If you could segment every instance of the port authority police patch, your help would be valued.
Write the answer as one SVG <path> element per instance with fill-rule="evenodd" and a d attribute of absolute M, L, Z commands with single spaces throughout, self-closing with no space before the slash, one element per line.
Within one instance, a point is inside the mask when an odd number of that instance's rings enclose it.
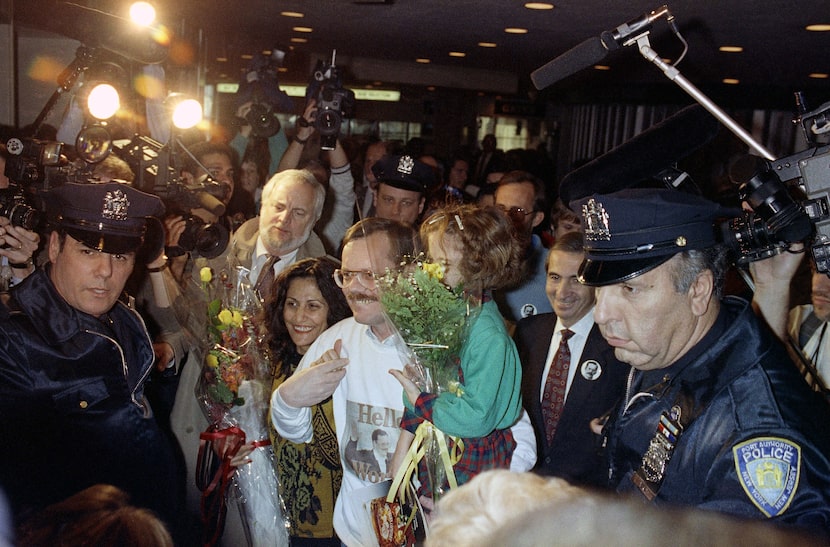
<path fill-rule="evenodd" d="M 785 512 L 794 497 L 798 487 L 801 463 L 801 447 L 797 444 L 785 439 L 773 437 L 762 437 L 746 441 L 733 447 L 733 453 L 738 479 L 749 499 L 768 517 L 775 517 Z"/>

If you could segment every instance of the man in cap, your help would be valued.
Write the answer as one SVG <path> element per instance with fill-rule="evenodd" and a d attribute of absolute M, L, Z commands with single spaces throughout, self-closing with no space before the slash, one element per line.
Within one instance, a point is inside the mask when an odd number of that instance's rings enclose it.
<path fill-rule="evenodd" d="M 19 518 L 97 483 L 112 484 L 126 491 L 134 504 L 153 509 L 172 526 L 179 503 L 175 461 L 170 443 L 159 428 L 144 398 L 144 383 L 155 360 L 147 329 L 135 310 L 119 299 L 138 256 L 160 254 L 160 242 L 154 253 L 140 253 L 149 219 L 164 213 L 159 198 L 114 182 L 99 184 L 66 184 L 50 191 L 58 214 L 47 244 L 49 262 L 44 269 L 38 269 L 12 290 L 9 302 L 0 309 L 0 436 L 5 441 L 0 457 L 0 482 Z"/>
<path fill-rule="evenodd" d="M 594 320 L 619 359 L 633 366 L 630 389 L 603 429 L 610 483 L 619 492 L 632 492 L 658 505 L 687 505 L 748 518 L 769 518 L 772 522 L 802 527 L 821 534 L 830 534 L 830 412 L 826 403 L 808 388 L 777 339 L 760 324 L 747 301 L 721 295 L 726 265 L 725 247 L 716 241 L 716 219 L 733 215 L 716 204 L 697 196 L 668 189 L 630 189 L 578 200 L 584 217 L 585 259 L 579 269 L 580 282 L 597 287 Z"/>
<path fill-rule="evenodd" d="M 373 165 L 372 170 L 378 182 L 378 186 L 374 201 L 376 216 L 382 218 L 399 221 L 408 226 L 416 226 L 424 208 L 427 192 L 435 186 L 435 177 L 433 169 L 426 164 L 408 155 L 401 156 L 385 156 Z"/>

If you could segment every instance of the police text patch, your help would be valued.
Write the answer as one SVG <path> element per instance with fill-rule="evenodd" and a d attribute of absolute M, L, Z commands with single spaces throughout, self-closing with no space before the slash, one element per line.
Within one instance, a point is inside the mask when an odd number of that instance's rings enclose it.
<path fill-rule="evenodd" d="M 792 441 L 774 437 L 762 437 L 746 441 L 733 447 L 734 460 L 739 481 L 750 500 L 768 517 L 777 516 L 785 512 L 796 493 L 800 474 L 801 447 Z"/>

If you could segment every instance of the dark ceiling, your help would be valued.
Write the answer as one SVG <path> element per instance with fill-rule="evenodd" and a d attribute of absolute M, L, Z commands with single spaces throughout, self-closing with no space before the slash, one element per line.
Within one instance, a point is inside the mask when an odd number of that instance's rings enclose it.
<path fill-rule="evenodd" d="M 565 101 L 669 100 L 684 93 L 632 47 L 621 48 L 602 60 L 609 70 L 586 69 L 537 93 L 529 78 L 532 71 L 584 41 L 661 6 L 649 0 L 553 0 L 555 9 L 542 11 L 526 9 L 523 0 L 158 0 L 160 17 L 172 27 L 190 51 L 202 49 L 208 81 L 236 81 L 246 62 L 241 56 L 275 48 L 288 51 L 281 82 L 305 83 L 315 60 L 327 57 L 336 48 L 347 86 L 373 85 L 384 87 L 411 85 L 461 88 L 476 92 Z M 792 108 L 794 91 L 804 91 L 813 108 L 830 99 L 830 79 L 809 78 L 810 73 L 829 73 L 830 32 L 808 32 L 805 25 L 830 22 L 828 0 L 678 0 L 667 4 L 690 50 L 678 68 L 684 77 L 716 100 L 743 106 Z M 61 11 L 57 0 L 15 0 L 15 18 L 20 25 L 46 29 L 86 41 L 102 25 L 75 20 L 77 10 Z M 683 48 L 663 18 L 655 23 L 649 40 L 660 57 L 675 59 Z M 121 9 L 115 0 L 76 0 L 77 4 L 113 13 Z M 743 46 L 742 53 L 724 53 L 717 50 L 722 45 Z M 508 26 L 528 29 L 526 34 L 508 34 L 503 30 Z M 285 11 L 301 12 L 305 17 L 293 18 L 279 14 Z M 416 64 L 415 58 L 430 58 L 430 64 Z M 312 28 L 311 33 L 292 30 L 299 26 Z M 493 42 L 497 47 L 480 47 L 478 42 Z M 722 84 L 724 78 L 737 79 L 738 84 Z M 293 43 L 291 38 L 306 38 L 306 43 Z M 450 52 L 466 53 L 464 57 L 450 57 Z M 217 56 L 229 59 L 218 63 Z"/>

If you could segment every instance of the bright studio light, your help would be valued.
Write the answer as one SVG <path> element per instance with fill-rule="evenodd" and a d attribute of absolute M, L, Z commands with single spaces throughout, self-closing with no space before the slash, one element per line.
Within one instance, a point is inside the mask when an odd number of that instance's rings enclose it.
<path fill-rule="evenodd" d="M 173 124 L 180 129 L 190 129 L 202 121 L 203 114 L 201 104 L 194 99 L 182 98 L 174 101 L 173 107 L 172 118 Z"/>
<path fill-rule="evenodd" d="M 129 11 L 130 17 L 131 20 L 139 25 L 148 26 L 154 22 L 156 17 L 156 12 L 154 7 L 148 2 L 139 1 L 132 4 Z"/>
<path fill-rule="evenodd" d="M 94 117 L 100 120 L 106 120 L 110 118 L 117 112 L 120 107 L 120 99 L 117 91 L 111 84 L 98 84 L 90 90 L 87 100 L 87 107 L 90 114 Z"/>

